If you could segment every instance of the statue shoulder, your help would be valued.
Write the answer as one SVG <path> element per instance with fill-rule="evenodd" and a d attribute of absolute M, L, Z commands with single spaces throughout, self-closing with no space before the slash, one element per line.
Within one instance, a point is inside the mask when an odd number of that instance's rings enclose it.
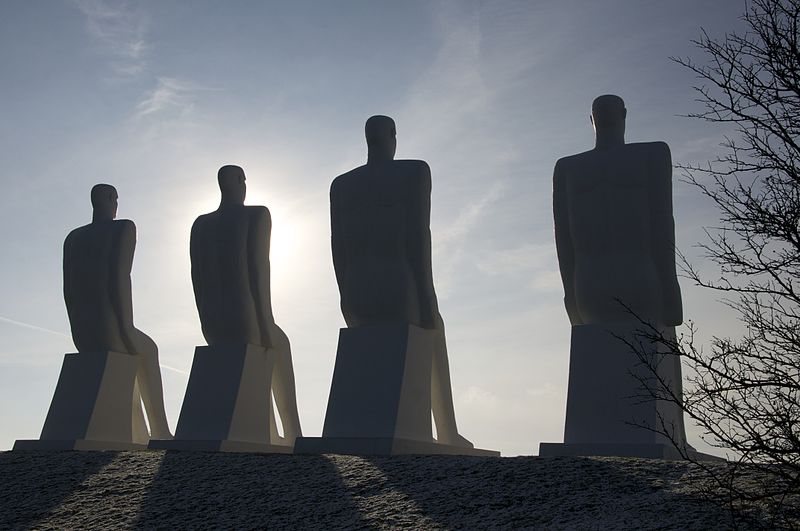
<path fill-rule="evenodd" d="M 669 147 L 664 141 L 658 141 L 654 142 L 649 142 L 630 144 L 634 157 L 643 161 L 647 166 L 649 170 L 649 178 L 656 182 L 660 182 L 663 178 L 671 179 L 672 171 L 672 161 Z"/>
<path fill-rule="evenodd" d="M 429 165 L 423 160 L 404 159 L 395 161 L 396 167 L 402 170 L 398 173 L 403 176 L 404 180 L 407 178 L 407 182 L 414 186 L 418 187 L 424 190 L 430 190 L 431 186 L 431 171 Z"/>
<path fill-rule="evenodd" d="M 341 189 L 348 188 L 355 181 L 357 181 L 359 177 L 363 172 L 365 165 L 362 165 L 340 175 L 333 179 L 330 189 L 330 193 L 332 194 Z"/>
<path fill-rule="evenodd" d="M 662 141 L 655 141 L 653 142 L 646 142 L 626 144 L 626 147 L 642 152 L 646 152 L 650 157 L 671 157 L 670 149 L 667 143 Z"/>
<path fill-rule="evenodd" d="M 245 211 L 250 220 L 256 222 L 271 222 L 271 215 L 269 210 L 266 206 L 258 205 L 245 205 Z"/>
<path fill-rule="evenodd" d="M 191 229 L 191 235 L 193 236 L 201 232 L 203 232 L 206 226 L 210 221 L 212 219 L 213 213 L 206 213 L 208 214 L 203 214 L 197 217 L 193 223 Z"/>
<path fill-rule="evenodd" d="M 78 238 L 82 234 L 86 232 L 91 226 L 91 224 L 87 224 L 73 229 L 67 234 L 66 239 L 68 240 Z"/>
<path fill-rule="evenodd" d="M 580 153 L 559 158 L 556 162 L 554 168 L 554 179 L 561 179 L 565 178 L 567 174 L 571 173 L 572 169 L 586 164 L 591 160 L 593 153 L 591 150 Z"/>
<path fill-rule="evenodd" d="M 133 232 L 135 235 L 136 229 L 136 225 L 132 220 L 124 219 L 113 220 L 115 230 L 125 233 L 128 232 Z"/>
<path fill-rule="evenodd" d="M 71 230 L 67 235 L 64 241 L 64 247 L 67 248 L 71 246 L 75 240 L 79 239 L 83 233 L 84 234 L 89 226 L 90 225 L 83 225 L 85 226 L 78 227 Z"/>
<path fill-rule="evenodd" d="M 427 162 L 422 160 L 408 159 L 395 160 L 395 163 L 400 167 L 407 171 L 425 175 L 429 177 L 431 172 L 430 167 Z"/>
<path fill-rule="evenodd" d="M 112 230 L 115 238 L 119 238 L 119 241 L 129 244 L 135 244 L 136 238 L 136 227 L 133 221 L 126 219 L 121 219 L 112 221 Z"/>

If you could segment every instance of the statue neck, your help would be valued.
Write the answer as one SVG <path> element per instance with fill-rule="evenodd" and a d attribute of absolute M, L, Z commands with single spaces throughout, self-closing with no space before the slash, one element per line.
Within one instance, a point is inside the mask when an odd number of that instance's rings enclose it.
<path fill-rule="evenodd" d="M 394 160 L 393 154 L 387 150 L 376 147 L 368 149 L 368 153 L 367 164 L 381 163 L 390 161 Z"/>
<path fill-rule="evenodd" d="M 97 223 L 107 221 L 111 221 L 115 218 L 111 214 L 104 212 L 99 211 L 94 209 L 92 219 L 92 223 Z"/>
<path fill-rule="evenodd" d="M 624 130 L 622 131 L 606 131 L 602 133 L 596 134 L 595 149 L 606 149 L 621 146 L 625 144 L 624 135 Z"/>
<path fill-rule="evenodd" d="M 232 207 L 243 206 L 244 201 L 237 198 L 233 198 L 227 197 L 223 195 L 220 204 L 219 208 L 228 208 Z"/>

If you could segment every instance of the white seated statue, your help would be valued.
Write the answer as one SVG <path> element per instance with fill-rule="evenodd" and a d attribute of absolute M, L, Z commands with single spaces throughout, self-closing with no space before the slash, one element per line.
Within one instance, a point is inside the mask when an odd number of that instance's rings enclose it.
<path fill-rule="evenodd" d="M 681 295 L 676 273 L 674 226 L 672 210 L 672 168 L 669 148 L 664 142 L 628 143 L 624 141 L 626 111 L 622 98 L 607 94 L 593 100 L 591 118 L 597 140 L 593 150 L 557 160 L 553 180 L 553 199 L 557 253 L 565 294 L 564 302 L 572 327 L 572 336 L 565 444 L 543 443 L 541 454 L 674 456 L 670 441 L 637 423 L 658 430 L 663 422 L 678 445 L 686 446 L 683 419 L 680 409 L 666 402 L 640 399 L 646 391 L 631 373 L 643 370 L 636 356 L 620 337 L 638 342 L 645 321 L 669 338 L 674 338 L 674 327 L 682 323 Z M 681 370 L 678 356 L 665 356 L 657 371 L 679 398 L 681 394 Z M 658 346 L 647 344 L 644 348 L 659 351 Z"/>
<path fill-rule="evenodd" d="M 341 331 L 335 370 L 322 439 L 329 439 L 314 445 L 304 440 L 303 449 L 350 453 L 479 453 L 458 431 L 454 409 L 443 319 L 440 314 L 432 277 L 430 224 L 431 172 L 426 162 L 419 160 L 394 160 L 396 141 L 395 122 L 387 116 L 372 116 L 366 123 L 365 130 L 368 149 L 367 163 L 335 178 L 330 191 L 332 254 L 341 303 L 341 310 L 348 328 Z M 358 445 L 358 440 L 385 439 L 388 446 L 371 445 Z M 407 446 L 389 444 L 390 439 L 409 439 Z M 431 412 L 436 426 L 436 441 L 431 436 Z M 412 392 L 418 401 L 413 403 L 405 397 Z M 337 446 L 335 440 L 349 441 Z"/>
<path fill-rule="evenodd" d="M 275 322 L 271 306 L 269 253 L 271 229 L 270 212 L 265 206 L 244 206 L 246 191 L 244 171 L 239 166 L 226 165 L 217 172 L 222 201 L 216 211 L 199 216 L 192 226 L 190 246 L 192 283 L 203 334 L 209 347 L 198 347 L 177 430 L 175 443 L 164 447 L 210 449 L 229 451 L 277 451 L 276 446 L 292 448 L 295 439 L 301 435 L 289 338 Z M 271 397 L 272 395 L 283 427 L 283 437 L 279 437 Z M 194 446 L 186 440 L 204 441 Z"/>
<path fill-rule="evenodd" d="M 76 449 L 121 449 L 128 443 L 147 444 L 148 439 L 171 439 L 171 435 L 165 413 L 157 347 L 153 340 L 134 326 L 130 277 L 136 241 L 136 227 L 131 220 L 116 220 L 118 201 L 117 189 L 107 184 L 98 184 L 91 189 L 92 223 L 72 230 L 64 241 L 63 264 L 63 291 L 73 339 L 79 353 L 67 355 L 42 435 L 42 440 L 59 440 Z M 150 429 L 148 435 L 142 412 L 143 401 Z"/>

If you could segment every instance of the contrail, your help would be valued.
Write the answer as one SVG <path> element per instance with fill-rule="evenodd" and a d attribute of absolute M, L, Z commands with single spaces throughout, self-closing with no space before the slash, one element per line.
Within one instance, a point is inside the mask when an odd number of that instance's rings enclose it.
<path fill-rule="evenodd" d="M 3 322 L 25 328 L 39 331 L 72 339 L 71 335 L 34 325 L 18 321 L 0 316 L 0 322 Z M 187 371 L 166 365 L 162 364 L 158 364 L 163 368 L 180 374 L 188 377 L 190 375 Z"/>
<path fill-rule="evenodd" d="M 71 338 L 71 336 L 67 334 L 38 326 L 18 321 L 0 316 L 0 321 L 14 325 L 26 328 L 40 331 L 64 337 Z"/>
<path fill-rule="evenodd" d="M 159 364 L 162 368 L 175 372 L 188 377 L 190 373 L 184 370 L 172 367 L 167 365 L 161 364 Z"/>

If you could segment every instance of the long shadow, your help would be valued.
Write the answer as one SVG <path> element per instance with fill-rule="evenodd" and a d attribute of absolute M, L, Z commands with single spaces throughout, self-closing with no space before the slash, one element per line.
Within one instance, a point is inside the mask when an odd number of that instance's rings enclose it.
<path fill-rule="evenodd" d="M 704 529 L 731 529 L 731 514 L 725 507 L 711 503 L 701 496 L 673 487 L 691 477 L 689 464 L 684 462 L 638 460 L 622 462 L 614 459 L 569 457 L 541 458 L 530 457 L 496 458 L 440 456 L 373 457 L 368 460 L 385 476 L 384 489 L 393 489 L 408 497 L 428 519 L 445 528 L 504 527 L 613 528 Z"/>
<path fill-rule="evenodd" d="M 359 529 L 367 527 L 330 460 L 324 456 L 262 455 L 167 451 L 155 476 L 146 492 L 134 528 L 172 528 L 176 529 L 197 528 L 336 528 Z"/>
<path fill-rule="evenodd" d="M 0 452 L 0 527 L 14 529 L 28 529 L 34 527 L 36 523 L 44 519 L 68 497 L 79 488 L 84 481 L 99 471 L 116 457 L 116 452 L 29 451 L 13 452 Z"/>

